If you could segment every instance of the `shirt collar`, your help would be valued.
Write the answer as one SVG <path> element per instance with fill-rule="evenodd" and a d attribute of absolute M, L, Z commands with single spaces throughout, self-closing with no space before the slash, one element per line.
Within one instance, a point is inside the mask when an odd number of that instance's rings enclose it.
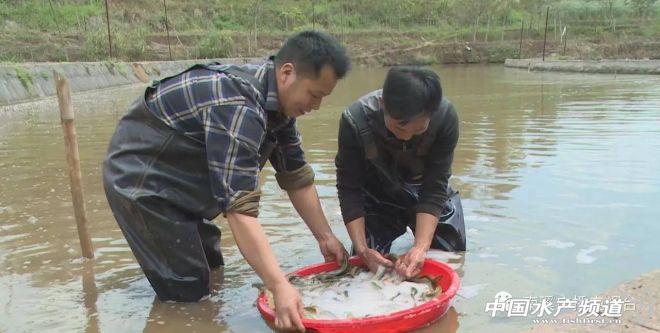
<path fill-rule="evenodd" d="M 263 87 L 266 87 L 264 109 L 267 113 L 268 117 L 268 130 L 276 130 L 288 126 L 290 122 L 294 120 L 294 118 L 287 117 L 284 113 L 279 111 L 279 102 L 277 90 L 277 85 L 274 62 L 274 56 L 271 56 L 267 61 L 260 69 L 256 77 L 262 82 Z"/>
<path fill-rule="evenodd" d="M 267 61 L 262 67 L 258 76 L 263 85 L 266 89 L 265 94 L 265 100 L 264 109 L 267 111 L 279 111 L 279 102 L 277 90 L 277 85 L 275 73 L 274 56 L 271 56 Z"/>

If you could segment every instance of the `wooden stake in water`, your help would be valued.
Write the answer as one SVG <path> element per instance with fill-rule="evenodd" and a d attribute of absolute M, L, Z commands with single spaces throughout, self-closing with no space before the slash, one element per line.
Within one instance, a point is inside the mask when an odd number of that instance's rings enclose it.
<path fill-rule="evenodd" d="M 70 179 L 71 191 L 78 233 L 83 255 L 86 258 L 94 258 L 94 256 L 91 239 L 88 230 L 84 198 L 82 188 L 82 178 L 80 164 L 80 159 L 74 120 L 74 111 L 72 106 L 70 90 L 68 80 L 55 71 L 53 74 L 55 80 L 60 112 L 62 126 L 64 131 L 65 149 Z"/>

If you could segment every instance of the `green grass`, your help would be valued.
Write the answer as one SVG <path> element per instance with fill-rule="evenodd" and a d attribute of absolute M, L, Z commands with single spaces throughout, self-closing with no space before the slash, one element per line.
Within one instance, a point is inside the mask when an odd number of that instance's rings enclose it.
<path fill-rule="evenodd" d="M 17 77 L 26 91 L 31 92 L 32 90 L 33 85 L 34 85 L 32 76 L 30 72 L 29 72 L 21 66 L 17 64 L 13 65 Z"/>
<path fill-rule="evenodd" d="M 168 24 L 175 50 L 175 58 L 216 57 L 242 55 L 256 55 L 257 49 L 247 43 L 249 36 L 276 36 L 277 41 L 295 31 L 312 28 L 324 30 L 338 36 L 353 37 L 365 34 L 400 33 L 414 35 L 419 39 L 438 41 L 472 41 L 476 30 L 477 41 L 483 41 L 488 31 L 488 41 L 499 41 L 505 28 L 505 40 L 518 40 L 521 23 L 524 23 L 524 37 L 530 39 L 542 39 L 546 5 L 550 5 L 549 34 L 554 39 L 554 22 L 568 27 L 569 38 L 591 40 L 628 40 L 632 38 L 652 39 L 660 37 L 660 0 L 647 8 L 639 4 L 654 2 L 647 0 L 608 0 L 594 1 L 572 0 L 524 0 L 516 1 L 494 0 L 386 0 L 375 2 L 371 0 L 196 0 L 179 1 L 166 0 L 168 8 Z M 56 60 L 87 61 L 110 59 L 104 4 L 104 0 L 33 0 L 11 1 L 0 1 L 0 60 L 24 61 L 29 60 Z M 122 60 L 143 60 L 166 59 L 168 55 L 165 43 L 165 18 L 162 1 L 148 0 L 110 1 L 110 20 L 113 49 L 112 58 Z M 405 37 L 392 42 L 408 43 Z M 617 26 L 616 31 L 612 26 L 613 21 Z"/>
<path fill-rule="evenodd" d="M 11 5 L 5 2 L 0 2 L 0 19 L 13 21 L 19 23 L 25 27 L 35 29 L 44 29 L 56 31 L 61 28 L 70 28 L 83 23 L 86 20 L 101 15 L 103 8 L 100 1 L 90 1 L 86 2 L 78 1 L 74 2 L 52 1 L 52 8 L 48 0 L 44 1 L 26 0 Z"/>
<path fill-rule="evenodd" d="M 213 32 L 202 38 L 199 43 L 198 52 L 199 58 L 219 58 L 228 57 L 232 55 L 234 46 L 234 41 L 232 37 L 228 34 L 216 31 Z"/>

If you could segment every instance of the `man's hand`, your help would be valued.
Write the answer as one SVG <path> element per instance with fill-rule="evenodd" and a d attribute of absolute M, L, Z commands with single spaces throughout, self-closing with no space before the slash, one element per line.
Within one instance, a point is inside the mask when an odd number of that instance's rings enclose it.
<path fill-rule="evenodd" d="M 348 256 L 346 250 L 333 233 L 323 212 L 315 186 L 312 184 L 301 188 L 286 190 L 294 207 L 307 225 L 318 242 L 322 254 L 326 262 L 333 261 L 337 261 L 340 265 L 343 259 Z"/>
<path fill-rule="evenodd" d="M 379 266 L 385 266 L 386 268 L 390 268 L 394 267 L 394 263 L 388 259 L 384 257 L 381 253 L 373 249 L 367 248 L 357 253 L 360 257 L 370 270 L 370 271 L 375 273 L 378 269 Z"/>
<path fill-rule="evenodd" d="M 256 218 L 238 213 L 228 212 L 227 219 L 239 249 L 245 259 L 260 277 L 268 289 L 272 290 L 276 314 L 275 325 L 278 330 L 292 330 L 304 332 L 304 328 L 301 320 L 303 307 L 300 296 L 287 280 L 280 268 L 273 254 L 265 234 Z"/>
<path fill-rule="evenodd" d="M 273 297 L 275 305 L 276 318 L 274 323 L 277 330 L 299 332 L 304 332 L 305 329 L 302 323 L 303 311 L 303 306 L 301 298 L 297 290 L 288 282 L 284 282 L 274 288 L 273 293 Z"/>
<path fill-rule="evenodd" d="M 365 224 L 364 217 L 360 217 L 346 224 L 348 232 L 354 247 L 355 251 L 362 260 L 365 265 L 373 272 L 377 272 L 379 266 L 384 266 L 389 269 L 394 267 L 394 263 L 386 258 L 377 251 L 367 247 L 365 233 Z"/>
<path fill-rule="evenodd" d="M 319 244 L 320 250 L 324 258 L 325 262 L 336 261 L 340 266 L 344 259 L 348 257 L 348 254 L 342 243 L 334 235 L 334 234 L 320 240 L 319 239 Z"/>
<path fill-rule="evenodd" d="M 438 223 L 438 218 L 432 214 L 424 213 L 417 213 L 416 216 L 415 241 L 414 246 L 405 254 L 398 259 L 395 265 L 396 272 L 407 279 L 417 276 L 420 272 L 426 258 L 427 252 L 432 242 L 433 236 Z"/>
<path fill-rule="evenodd" d="M 412 247 L 409 251 L 398 259 L 395 265 L 395 269 L 397 273 L 407 279 L 417 276 L 420 272 L 427 255 L 427 250 L 417 247 Z"/>

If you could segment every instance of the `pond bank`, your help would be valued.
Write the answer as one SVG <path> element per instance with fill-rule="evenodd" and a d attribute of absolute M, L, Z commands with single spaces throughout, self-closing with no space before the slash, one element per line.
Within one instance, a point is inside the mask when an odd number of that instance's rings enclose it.
<path fill-rule="evenodd" d="M 107 88 L 136 83 L 146 83 L 179 72 L 196 63 L 217 60 L 226 63 L 241 64 L 259 61 L 255 58 L 227 58 L 225 59 L 189 60 L 175 61 L 141 62 L 82 62 L 60 63 L 24 63 L 20 64 L 8 63 L 0 64 L 0 106 L 18 103 L 55 95 L 55 86 L 53 80 L 53 71 L 57 71 L 69 79 L 70 85 L 73 92 L 79 92 Z"/>
<path fill-rule="evenodd" d="M 19 103 L 56 95 L 52 75 L 53 71 L 57 71 L 68 78 L 73 92 L 80 92 L 115 87 L 129 84 L 144 83 L 177 73 L 196 63 L 211 61 L 211 59 L 174 61 L 128 62 L 115 61 L 52 63 L 0 63 L 0 106 Z M 544 62 L 539 59 L 511 59 L 518 51 L 511 43 L 441 43 L 425 42 L 420 45 L 385 49 L 370 53 L 356 55 L 352 58 L 356 64 L 372 67 L 407 64 L 414 65 L 477 63 L 503 63 L 508 67 L 532 70 L 624 74 L 653 74 L 660 75 L 660 60 L 549 60 Z M 224 58 L 215 60 L 226 63 L 241 64 L 262 61 L 258 58 Z"/>
<path fill-rule="evenodd" d="M 540 59 L 506 59 L 504 65 L 507 67 L 527 69 L 531 71 L 560 71 L 571 72 L 621 74 L 651 74 L 660 75 L 660 60 L 601 60 L 597 61 L 561 60 L 549 60 L 543 61 Z"/>
<path fill-rule="evenodd" d="M 626 306 L 621 311 L 622 316 L 618 318 L 613 318 L 600 316 L 596 317 L 588 317 L 587 315 L 577 316 L 575 312 L 561 315 L 555 319 L 570 321 L 568 323 L 542 324 L 534 327 L 526 332 L 533 333 L 566 332 L 582 332 L 586 333 L 607 332 L 660 332 L 660 317 L 658 311 L 660 307 L 660 269 L 656 269 L 633 280 L 621 284 L 602 294 L 598 298 L 606 301 L 613 298 L 619 298 L 625 301 Z M 601 320 L 620 319 L 620 323 L 587 324 L 583 323 L 570 323 L 577 318 L 583 320 Z"/>

